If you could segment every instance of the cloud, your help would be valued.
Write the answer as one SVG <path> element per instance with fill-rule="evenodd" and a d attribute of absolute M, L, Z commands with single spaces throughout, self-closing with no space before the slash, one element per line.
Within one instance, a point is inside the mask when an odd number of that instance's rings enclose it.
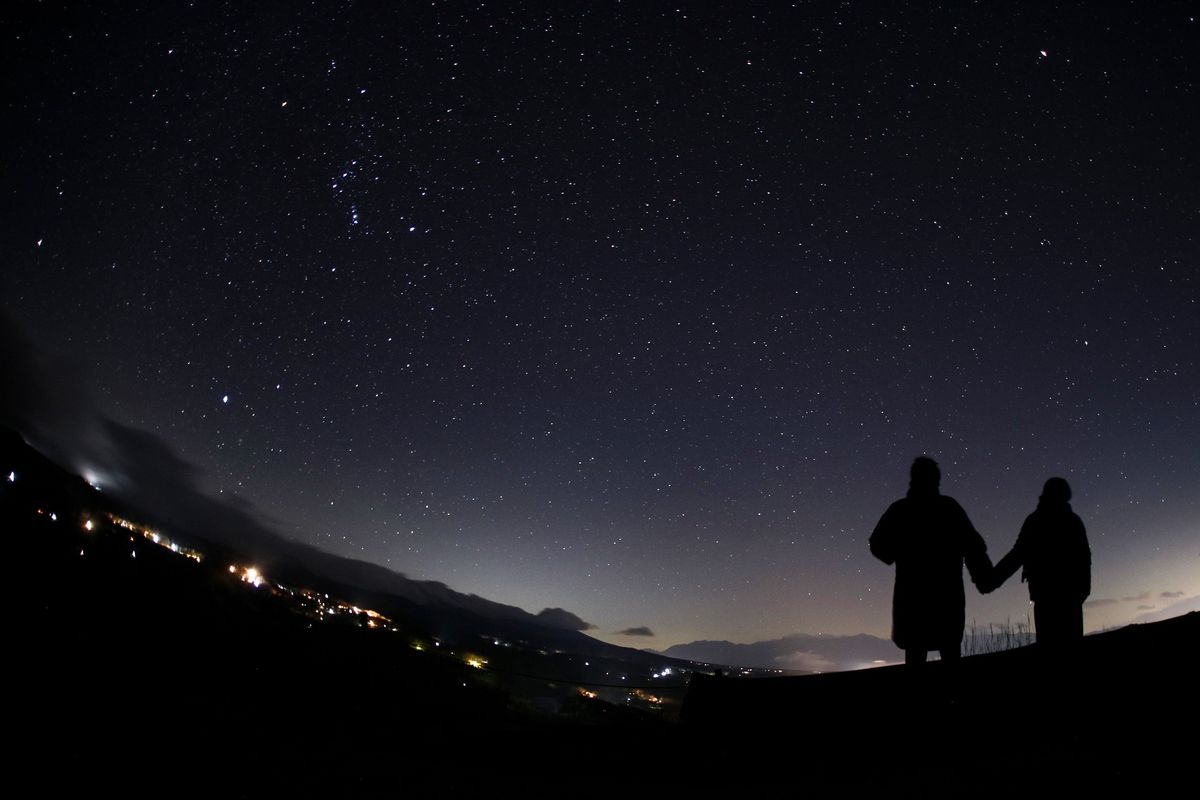
<path fill-rule="evenodd" d="M 569 631 L 588 630 L 596 627 L 561 608 L 548 608 L 536 617 L 519 608 L 457 592 L 440 582 L 414 580 L 376 564 L 336 556 L 280 534 L 280 525 L 245 499 L 234 495 L 210 496 L 204 488 L 204 472 L 158 434 L 124 424 L 107 414 L 89 387 L 84 366 L 44 350 L 28 338 L 12 318 L 0 308 L 0 377 L 5 383 L 0 395 L 0 424 L 11 426 L 31 445 L 66 468 L 99 476 L 101 490 L 151 516 L 143 521 L 166 526 L 173 534 L 180 533 L 228 546 L 275 574 L 277 569 L 307 581 L 314 574 L 368 591 L 387 593 L 425 607 L 463 611 L 490 619 L 529 623 L 536 619 L 546 626 Z"/>
<path fill-rule="evenodd" d="M 561 608 L 544 608 L 536 616 L 539 621 L 551 627 L 567 630 L 582 631 L 591 630 L 597 627 L 574 614 Z"/>
<path fill-rule="evenodd" d="M 147 512 L 162 523 L 193 532 L 201 532 L 226 544 L 253 545 L 250 549 L 260 551 L 280 538 L 269 520 L 245 500 L 235 497 L 218 499 L 208 496 L 201 486 L 202 470 L 182 457 L 163 437 L 122 423 L 105 413 L 88 386 L 85 370 L 78 364 L 39 348 L 6 313 L 0 312 L 0 373 L 9 389 L 0 393 L 0 424 L 10 425 L 52 459 L 81 473 L 96 473 L 104 491 Z"/>
<path fill-rule="evenodd" d="M 7 313 L 0 311 L 0 374 L 6 387 L 0 394 L 0 423 L 14 428 L 29 441 L 56 461 L 66 462 L 79 470 L 76 456 L 102 445 L 101 419 L 83 376 L 82 366 L 68 358 L 48 353 L 29 339 Z"/>
<path fill-rule="evenodd" d="M 653 637 L 655 635 L 649 627 L 643 626 L 631 627 L 617 632 L 618 635 L 631 636 Z"/>
<path fill-rule="evenodd" d="M 1200 595 L 1177 599 L 1172 603 L 1162 608 L 1144 612 L 1140 614 L 1131 621 L 1135 623 L 1141 623 L 1161 621 L 1193 612 L 1200 612 Z"/>
<path fill-rule="evenodd" d="M 1152 610 L 1157 607 L 1153 605 L 1138 605 L 1136 609 L 1140 611 L 1145 611 Z"/>
<path fill-rule="evenodd" d="M 219 499 L 208 496 L 200 486 L 202 471 L 179 455 L 173 447 L 158 435 L 105 418 L 104 427 L 108 442 L 107 451 L 94 456 L 100 461 L 96 466 L 116 482 L 114 492 L 138 507 L 146 509 L 169 524 L 200 532 L 228 543 L 248 544 L 251 539 L 257 544 L 275 541 L 279 535 L 262 513 L 245 500 L 236 496 Z"/>
<path fill-rule="evenodd" d="M 1150 592 L 1146 591 L 1141 591 L 1137 596 L 1129 596 L 1120 598 L 1124 602 L 1142 602 L 1150 598 Z"/>
<path fill-rule="evenodd" d="M 1165 591 L 1160 594 L 1160 597 L 1169 599 L 1180 598 L 1185 596 L 1185 592 L 1181 591 Z"/>
<path fill-rule="evenodd" d="M 1085 607 L 1101 607 L 1116 604 L 1118 600 L 1111 598 L 1097 598 L 1099 599 L 1089 600 L 1084 603 Z"/>
<path fill-rule="evenodd" d="M 835 671 L 858 669 L 895 661 L 900 653 L 891 642 L 865 634 L 849 636 L 831 636 L 807 634 L 794 634 L 783 638 L 744 644 L 722 641 L 698 641 L 668 647 L 664 655 L 705 663 L 769 669 L 786 669 L 796 671 Z"/>
<path fill-rule="evenodd" d="M 42 357 L 7 313 L 0 311 L 0 372 L 4 377 L 6 387 L 4 392 L 0 392 L 0 422 L 27 430 L 52 397 L 52 393 L 45 381 L 47 373 L 42 362 Z"/>

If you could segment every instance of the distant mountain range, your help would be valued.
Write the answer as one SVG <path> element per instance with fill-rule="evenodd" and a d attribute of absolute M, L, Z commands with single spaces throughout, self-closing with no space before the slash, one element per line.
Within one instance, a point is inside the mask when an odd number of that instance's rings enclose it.
<path fill-rule="evenodd" d="M 722 665 L 806 672 L 824 672 L 860 669 L 900 661 L 900 652 L 891 642 L 869 635 L 835 636 L 796 634 L 782 638 L 745 644 L 722 641 L 701 640 L 672 646 L 661 653 L 668 657 Z"/>
<path fill-rule="evenodd" d="M 18 432 L 0 425 L 0 466 L 4 475 L 3 517 L 18 520 L 28 516 L 19 509 L 56 508 L 64 520 L 78 520 L 82 511 L 115 513 L 159 528 L 173 540 L 227 563 L 251 564 L 272 580 L 293 586 L 318 588 L 365 608 L 372 608 L 394 618 L 407 620 L 445 641 L 475 640 L 482 636 L 525 642 L 530 646 L 634 663 L 660 663 L 661 657 L 650 652 L 608 644 L 582 633 L 592 626 L 574 614 L 561 608 L 548 608 L 536 614 L 472 594 L 458 592 L 440 582 L 414 579 L 375 564 L 334 555 L 279 535 L 247 508 L 205 496 L 187 481 L 166 479 L 167 469 L 134 484 L 141 490 L 127 493 L 120 488 L 102 493 L 25 442 Z M 150 464 L 171 462 L 169 454 L 159 452 Z M 145 474 L 146 466 L 128 463 L 128 472 Z M 158 443 L 143 442 L 141 451 L 154 453 Z M 113 432 L 126 437 L 143 435 L 127 429 Z M 146 486 L 164 489 L 156 497 Z"/>
<path fill-rule="evenodd" d="M 826 672 L 854 670 L 902 662 L 902 652 L 889 641 L 866 634 L 839 636 L 795 634 L 781 638 L 744 644 L 721 640 L 701 640 L 672 646 L 660 652 L 665 657 L 718 665 L 764 669 L 780 669 L 792 672 Z M 1200 597 L 1189 597 L 1163 608 L 1141 614 L 1132 621 L 1136 624 L 1154 623 L 1200 611 Z"/>

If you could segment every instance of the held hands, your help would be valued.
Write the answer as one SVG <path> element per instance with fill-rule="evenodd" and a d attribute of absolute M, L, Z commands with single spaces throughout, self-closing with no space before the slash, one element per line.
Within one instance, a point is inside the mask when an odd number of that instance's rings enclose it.
<path fill-rule="evenodd" d="M 995 570 L 989 570 L 976 578 L 973 575 L 973 581 L 981 594 L 988 594 L 994 591 L 1002 585 L 1003 579 L 998 579 Z"/>

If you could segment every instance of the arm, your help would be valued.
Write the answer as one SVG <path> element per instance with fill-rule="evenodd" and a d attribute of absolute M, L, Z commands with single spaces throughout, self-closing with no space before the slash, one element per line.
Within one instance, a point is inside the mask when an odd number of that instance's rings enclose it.
<path fill-rule="evenodd" d="M 1016 542 L 1008 553 L 997 563 L 993 572 L 993 589 L 998 588 L 1024 564 L 1026 535 L 1030 525 L 1029 517 L 1023 524 Z"/>
<path fill-rule="evenodd" d="M 965 563 L 973 583 L 980 592 L 985 594 L 991 592 L 996 586 L 993 576 L 994 570 L 992 562 L 986 551 L 986 544 L 983 538 L 973 527 L 963 511 L 963 520 L 965 524 L 966 542 L 966 548 L 964 554 Z"/>
<path fill-rule="evenodd" d="M 895 514 L 893 510 L 894 506 L 888 509 L 877 524 L 869 539 L 869 548 L 871 553 L 880 560 L 889 565 L 893 564 L 896 559 L 896 533 Z"/>
<path fill-rule="evenodd" d="M 1014 545 L 1013 549 L 1008 552 L 995 566 L 993 573 L 993 588 L 998 588 L 1022 566 L 1023 560 L 1020 550 Z"/>

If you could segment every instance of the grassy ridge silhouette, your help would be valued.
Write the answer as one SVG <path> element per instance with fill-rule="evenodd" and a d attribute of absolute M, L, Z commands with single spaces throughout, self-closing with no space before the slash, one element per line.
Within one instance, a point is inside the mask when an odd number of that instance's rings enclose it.
<path fill-rule="evenodd" d="M 1009 618 L 1002 623 L 989 622 L 985 627 L 979 624 L 973 619 L 963 639 L 962 652 L 965 657 L 1009 650 L 1034 643 L 1035 637 L 1030 616 L 1026 615 L 1025 619 L 1014 622 Z"/>

